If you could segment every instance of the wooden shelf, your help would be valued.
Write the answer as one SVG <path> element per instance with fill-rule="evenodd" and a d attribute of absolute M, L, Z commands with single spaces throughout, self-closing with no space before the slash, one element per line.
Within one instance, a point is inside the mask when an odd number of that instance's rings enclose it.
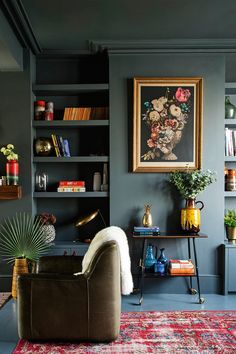
<path fill-rule="evenodd" d="M 32 127 L 52 128 L 56 127 L 71 128 L 77 127 L 92 126 L 108 126 L 109 124 L 109 120 L 105 119 L 101 119 L 103 120 L 84 120 L 86 121 L 80 120 L 63 120 L 43 121 L 33 121 L 32 125 L 34 126 Z"/>
<path fill-rule="evenodd" d="M 169 274 L 169 273 L 161 275 L 162 274 L 152 273 L 146 272 L 145 274 L 144 272 L 144 277 L 147 278 L 163 278 L 180 277 L 194 277 L 196 276 L 195 272 L 194 274 Z"/>
<path fill-rule="evenodd" d="M 21 199 L 22 195 L 22 188 L 21 186 L 17 186 L 11 185 L 13 186 L 0 186 L 0 199 L 3 200 L 12 200 Z"/>
<path fill-rule="evenodd" d="M 232 119 L 226 119 L 225 118 L 224 123 L 227 127 L 227 125 L 236 125 L 236 118 Z"/>
<path fill-rule="evenodd" d="M 224 194 L 225 197 L 236 197 L 236 191 L 225 191 Z"/>
<path fill-rule="evenodd" d="M 108 192 L 96 192 L 90 191 L 92 192 L 34 192 L 33 195 L 36 198 L 96 198 L 100 197 L 105 198 L 103 197 L 108 197 Z"/>
<path fill-rule="evenodd" d="M 225 156 L 225 157 L 224 161 L 227 162 L 236 162 L 236 156 Z"/>

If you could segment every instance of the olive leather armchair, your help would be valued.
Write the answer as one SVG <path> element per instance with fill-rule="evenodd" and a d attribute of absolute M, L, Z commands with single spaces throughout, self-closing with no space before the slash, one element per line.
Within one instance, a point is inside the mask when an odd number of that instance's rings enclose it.
<path fill-rule="evenodd" d="M 75 256 L 45 256 L 40 258 L 38 266 L 38 272 L 35 274 L 29 274 L 18 276 L 18 330 L 20 338 L 30 340 L 52 340 L 108 342 L 115 340 L 118 336 L 120 327 L 121 301 L 120 276 L 120 256 L 118 246 L 114 240 L 106 242 L 98 249 L 85 272 L 78 275 L 73 274 L 82 271 L 82 261 L 83 257 Z"/>

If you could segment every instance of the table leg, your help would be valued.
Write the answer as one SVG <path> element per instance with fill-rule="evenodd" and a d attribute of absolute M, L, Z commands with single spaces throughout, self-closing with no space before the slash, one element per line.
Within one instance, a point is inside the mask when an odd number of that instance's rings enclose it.
<path fill-rule="evenodd" d="M 199 302 L 200 304 L 204 303 L 204 298 L 201 298 L 200 285 L 199 277 L 198 266 L 197 255 L 195 243 L 195 238 L 192 238 L 193 242 L 194 256 L 195 260 L 196 272 L 197 282 L 198 290 L 199 298 Z"/>
<path fill-rule="evenodd" d="M 144 265 L 146 253 L 147 243 L 147 239 L 144 238 L 143 240 L 142 255 L 142 259 L 141 257 L 139 266 L 141 267 L 141 278 L 139 272 L 139 284 L 140 294 L 139 301 L 138 305 L 141 305 L 143 300 L 143 285 L 144 279 L 145 265 Z"/>
<path fill-rule="evenodd" d="M 187 239 L 188 243 L 188 256 L 190 260 L 191 258 L 191 250 L 190 239 L 189 238 Z M 193 291 L 192 282 L 192 277 L 189 277 L 190 287 L 189 286 L 189 290 L 192 294 Z"/>

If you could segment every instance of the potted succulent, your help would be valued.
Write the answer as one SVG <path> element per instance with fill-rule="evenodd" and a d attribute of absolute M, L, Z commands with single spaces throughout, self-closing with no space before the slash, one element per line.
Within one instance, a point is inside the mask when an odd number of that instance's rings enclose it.
<path fill-rule="evenodd" d="M 224 217 L 224 223 L 226 227 L 226 233 L 228 240 L 236 240 L 236 211 L 234 210 L 232 210 L 228 209 Z"/>
<path fill-rule="evenodd" d="M 49 243 L 53 241 L 55 239 L 56 233 L 54 225 L 56 223 L 56 219 L 55 215 L 47 213 L 42 213 L 38 215 L 40 221 L 42 225 L 44 236 L 47 243 Z"/>
<path fill-rule="evenodd" d="M 12 217 L 4 220 L 0 227 L 0 253 L 2 257 L 10 263 L 14 263 L 12 285 L 12 294 L 13 298 L 17 298 L 17 289 L 16 284 L 18 275 L 24 273 L 28 273 L 28 264 L 31 262 L 36 262 L 40 256 L 47 252 L 49 247 L 45 240 L 45 237 L 43 231 L 42 224 L 39 219 L 34 217 L 30 214 L 26 213 L 20 213 Z"/>
<path fill-rule="evenodd" d="M 203 170 L 185 171 L 186 172 L 179 171 L 171 172 L 169 181 L 177 188 L 181 195 L 186 201 L 186 207 L 181 210 L 181 226 L 183 230 L 188 232 L 195 233 L 200 232 L 200 211 L 204 206 L 203 202 L 199 201 L 196 202 L 196 198 L 200 192 L 204 191 L 208 185 L 216 181 L 216 172 L 210 171 L 209 169 L 204 171 Z M 196 204 L 201 204 L 201 208 L 196 208 Z"/>
<path fill-rule="evenodd" d="M 6 158 L 7 159 L 6 168 L 7 184 L 10 185 L 18 185 L 19 174 L 19 170 L 18 155 L 14 150 L 14 145 L 10 144 L 7 144 L 7 146 L 1 148 L 0 153 L 1 151 Z"/>

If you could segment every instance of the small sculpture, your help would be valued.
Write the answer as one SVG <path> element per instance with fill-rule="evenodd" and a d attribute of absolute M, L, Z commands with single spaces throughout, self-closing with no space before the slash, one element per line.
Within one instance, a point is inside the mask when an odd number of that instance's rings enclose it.
<path fill-rule="evenodd" d="M 153 225 L 152 217 L 151 212 L 151 205 L 144 205 L 145 211 L 142 219 L 142 223 L 144 227 L 149 227 Z"/>

